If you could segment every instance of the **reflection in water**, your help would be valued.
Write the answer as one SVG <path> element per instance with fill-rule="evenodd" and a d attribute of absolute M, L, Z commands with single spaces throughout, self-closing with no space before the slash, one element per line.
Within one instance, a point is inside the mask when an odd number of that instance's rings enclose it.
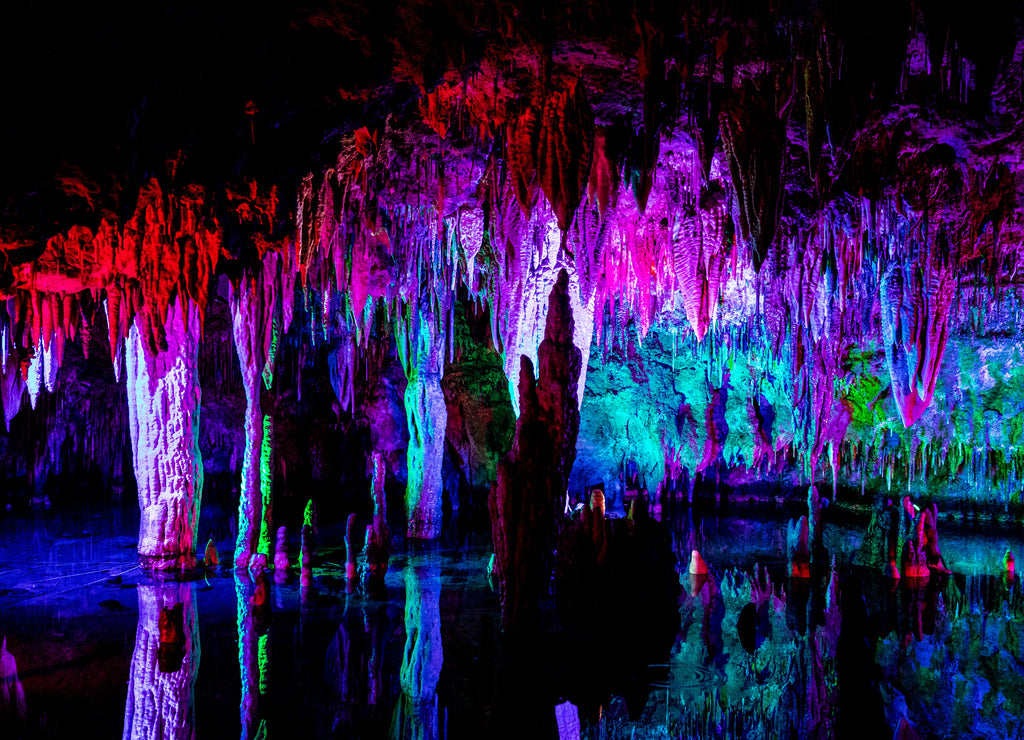
<path fill-rule="evenodd" d="M 417 564 L 408 566 L 405 572 L 405 618 L 406 640 L 400 676 L 402 694 L 395 708 L 390 736 L 395 739 L 432 740 L 438 736 L 437 686 L 443 662 L 440 609 L 441 577 L 439 564 L 434 559 L 427 559 Z"/>
<path fill-rule="evenodd" d="M 123 738 L 133 740 L 150 739 L 157 740 L 195 738 L 194 688 L 200 661 L 200 647 L 197 612 L 192 596 L 192 584 L 169 582 L 165 583 L 140 583 L 138 587 L 139 615 L 134 652 L 132 657 L 125 713 Z"/>
<path fill-rule="evenodd" d="M 15 736 L 19 735 L 25 720 L 27 710 L 25 696 L 22 684 L 18 678 L 16 659 L 7 649 L 7 641 L 4 637 L 0 651 L 0 726 L 4 727 Z"/>
<path fill-rule="evenodd" d="M 340 623 L 327 649 L 323 678 L 334 690 L 336 697 L 331 715 L 332 736 L 347 737 L 359 736 L 359 729 L 364 728 L 371 737 L 385 711 L 390 711 L 392 696 L 384 662 L 389 641 L 394 637 L 399 624 L 389 616 L 387 605 L 366 601 L 352 594 L 345 597 L 345 605 Z"/>
<path fill-rule="evenodd" d="M 0 721 L 20 712 L 12 652 L 27 704 L 22 724 L 0 723 L 0 737 L 72 737 L 79 726 L 110 737 L 122 726 L 125 738 L 237 737 L 433 738 L 579 738 L 753 737 L 758 738 L 891 737 L 900 724 L 922 737 L 1020 737 L 1024 712 L 1024 583 L 1007 578 L 1005 551 L 1024 552 L 1019 539 L 982 539 L 968 532 L 944 537 L 944 554 L 956 574 L 895 581 L 849 563 L 860 542 L 826 521 L 823 543 L 836 558 L 820 557 L 809 533 L 810 578 L 792 578 L 784 522 L 679 517 L 666 533 L 636 512 L 596 528 L 580 514 L 560 532 L 557 595 L 543 630 L 523 635 L 502 634 L 497 596 L 487 588 L 485 549 L 405 553 L 395 558 L 379 598 L 361 590 L 347 595 L 342 550 L 326 548 L 314 572 L 284 582 L 226 577 L 186 585 L 144 583 L 138 588 L 139 622 L 120 604 L 136 585 L 126 572 L 110 578 L 108 553 L 70 576 L 0 568 L 0 636 L 7 633 L 9 653 L 0 648 Z M 700 549 L 709 573 L 690 576 L 685 566 L 693 549 Z M 198 610 L 207 649 L 199 676 Z M 130 676 L 128 693 L 109 695 L 107 685 L 123 685 Z M 670 557 L 673 540 L 683 562 Z"/>
<path fill-rule="evenodd" d="M 237 607 L 238 655 L 241 684 L 241 695 L 240 712 L 242 740 L 250 738 L 268 736 L 268 728 L 261 712 L 261 702 L 269 690 L 269 633 L 266 628 L 270 609 L 269 596 L 269 577 L 264 573 L 257 576 L 253 584 L 244 572 L 236 572 L 234 581 Z"/>

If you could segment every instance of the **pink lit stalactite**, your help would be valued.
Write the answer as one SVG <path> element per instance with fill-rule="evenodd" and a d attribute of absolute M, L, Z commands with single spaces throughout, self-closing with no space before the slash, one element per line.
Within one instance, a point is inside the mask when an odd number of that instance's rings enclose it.
<path fill-rule="evenodd" d="M 407 536 L 418 539 L 434 539 L 440 534 L 442 522 L 442 467 L 447 417 L 447 408 L 441 386 L 445 363 L 445 333 L 438 321 L 447 314 L 447 307 L 438 308 L 426 291 L 419 297 L 418 306 L 409 306 L 410 315 L 403 321 L 404 329 L 398 333 L 399 352 L 403 359 L 407 380 L 405 395 L 406 418 L 409 432 L 406 504 L 408 522 Z"/>
<path fill-rule="evenodd" d="M 197 609 L 192 597 L 192 584 L 167 582 L 163 583 L 142 583 L 138 585 L 139 617 L 134 650 L 131 663 L 124 723 L 123 740 L 195 740 L 194 689 L 200 663 L 200 646 Z"/>
<path fill-rule="evenodd" d="M 683 303 L 687 318 L 697 337 L 701 341 L 716 318 L 724 269 L 729 256 L 724 237 L 726 214 L 723 199 L 712 194 L 704 198 L 699 208 L 676 216 L 672 237 L 672 252 L 674 273 L 682 291 Z"/>
<path fill-rule="evenodd" d="M 143 568 L 156 571 L 181 571 L 195 567 L 195 548 L 203 481 L 203 468 L 199 445 L 199 420 L 201 393 L 198 365 L 198 353 L 201 329 L 201 315 L 192 302 L 183 297 L 170 303 L 164 328 L 166 348 L 153 351 L 146 339 L 144 313 L 139 313 L 129 332 L 126 344 L 127 390 L 129 409 L 129 425 L 141 515 L 138 551 Z"/>
<path fill-rule="evenodd" d="M 260 271 L 252 276 L 244 277 L 238 286 L 230 285 L 229 304 L 231 308 L 234 341 L 239 360 L 246 399 L 245 423 L 245 446 L 243 457 L 235 558 L 236 566 L 248 569 L 252 555 L 259 550 L 262 525 L 270 526 L 269 513 L 264 506 L 263 483 L 261 460 L 263 455 L 265 422 L 261 402 L 262 385 L 269 367 L 272 381 L 275 312 L 277 304 L 277 278 L 279 259 L 275 253 L 269 253 L 264 258 Z"/>

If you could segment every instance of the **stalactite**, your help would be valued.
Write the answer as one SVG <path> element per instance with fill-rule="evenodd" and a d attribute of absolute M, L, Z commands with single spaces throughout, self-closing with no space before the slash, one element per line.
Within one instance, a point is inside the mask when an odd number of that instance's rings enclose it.
<path fill-rule="evenodd" d="M 955 285 L 948 267 L 932 267 L 906 263 L 894 263 L 886 271 L 880 287 L 883 310 L 882 330 L 893 393 L 904 425 L 908 428 L 916 422 L 931 403 L 948 336 L 948 324 Z"/>

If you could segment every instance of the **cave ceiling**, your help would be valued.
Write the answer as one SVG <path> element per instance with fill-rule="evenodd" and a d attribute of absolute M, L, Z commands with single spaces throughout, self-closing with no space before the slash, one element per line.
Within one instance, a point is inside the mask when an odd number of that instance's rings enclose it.
<path fill-rule="evenodd" d="M 223 280 L 237 287 L 267 274 L 284 300 L 284 328 L 303 323 L 333 347 L 331 377 L 340 407 L 353 410 L 360 359 L 383 333 L 409 376 L 424 351 L 455 359 L 456 307 L 470 305 L 490 315 L 486 340 L 500 353 L 515 409 L 520 355 L 536 358 L 550 292 L 562 268 L 568 272 L 577 346 L 583 351 L 581 457 L 617 428 L 613 413 L 588 433 L 586 375 L 590 368 L 595 399 L 629 392 L 602 367 L 616 357 L 643 381 L 652 404 L 671 392 L 684 399 L 653 410 L 671 421 L 643 444 L 660 449 L 659 475 L 681 462 L 698 469 L 722 455 L 752 467 L 798 450 L 814 473 L 820 459 L 851 463 L 861 444 L 885 446 L 877 427 L 898 435 L 920 465 L 936 452 L 914 452 L 923 441 L 963 461 L 966 449 L 1017 455 L 1019 396 L 1006 392 L 994 417 L 992 390 L 1014 385 L 1019 346 L 1024 39 L 1016 3 L 907 2 L 465 2 L 191 3 L 18 4 L 1 10 L 0 237 L 5 417 L 10 424 L 26 382 L 53 388 L 65 341 L 84 336 L 118 363 L 129 328 L 137 319 L 150 348 L 163 348 L 174 302 L 205 312 Z M 704 362 L 705 386 L 658 388 L 652 367 L 677 364 L 677 354 Z M 764 420 L 767 403 L 794 409 L 788 425 Z M 959 422 L 952 410 L 967 398 L 981 409 Z"/>

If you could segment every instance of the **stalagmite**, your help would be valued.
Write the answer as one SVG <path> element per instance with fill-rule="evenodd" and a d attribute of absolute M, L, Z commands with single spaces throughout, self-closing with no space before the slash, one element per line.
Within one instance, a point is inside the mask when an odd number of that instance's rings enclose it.
<path fill-rule="evenodd" d="M 384 490 L 384 480 L 387 473 L 383 454 L 375 451 L 372 456 L 373 473 L 372 477 L 371 492 L 374 507 L 372 523 L 367 526 L 364 547 L 359 559 L 359 578 L 361 587 L 369 593 L 380 593 L 384 586 L 384 580 L 388 569 L 389 555 L 389 540 L 390 531 L 387 525 L 386 506 L 386 494 Z"/>
<path fill-rule="evenodd" d="M 207 568 L 215 568 L 219 566 L 219 555 L 213 539 L 209 539 L 206 545 L 204 553 L 204 566 Z"/>
<path fill-rule="evenodd" d="M 277 531 L 274 553 L 274 568 L 276 572 L 282 572 L 287 571 L 289 564 L 289 557 L 287 548 L 288 544 L 288 536 L 286 526 L 280 526 Z"/>
<path fill-rule="evenodd" d="M 200 660 L 199 622 L 191 585 L 187 583 L 139 583 L 137 589 L 139 604 L 139 618 L 130 670 L 124 720 L 123 740 L 189 740 L 195 737 L 194 691 Z"/>
<path fill-rule="evenodd" d="M 303 525 L 301 530 L 300 551 L 299 561 L 301 594 L 305 603 L 312 585 L 312 569 L 316 546 L 316 511 L 315 502 L 311 499 L 305 508 Z"/>
<path fill-rule="evenodd" d="M 199 311 L 192 302 L 184 299 L 171 302 L 164 326 L 167 347 L 154 350 L 145 335 L 146 323 L 139 313 L 128 335 L 126 346 L 129 424 L 141 516 L 138 552 L 143 568 L 156 571 L 180 571 L 195 567 L 197 532 L 203 482 L 203 469 L 199 446 L 199 417 L 201 393 L 198 369 L 198 351 L 201 328 Z"/>

